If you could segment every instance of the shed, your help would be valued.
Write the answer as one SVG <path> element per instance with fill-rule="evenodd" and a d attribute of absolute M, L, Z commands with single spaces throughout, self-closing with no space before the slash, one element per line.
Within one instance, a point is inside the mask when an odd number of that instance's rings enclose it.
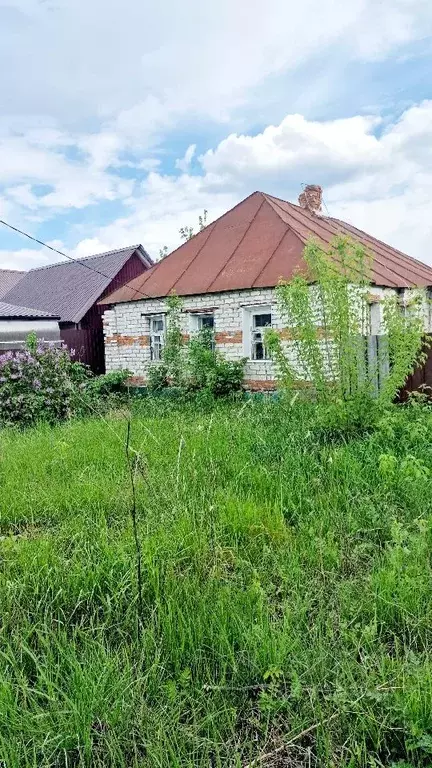
<path fill-rule="evenodd" d="M 104 348 L 102 321 L 103 308 L 96 303 L 107 294 L 126 284 L 146 271 L 153 263 L 142 245 L 134 245 L 81 259 L 65 261 L 30 270 L 2 297 L 4 302 L 23 307 L 31 307 L 59 318 L 60 334 L 61 339 L 70 349 L 74 349 L 76 359 L 89 365 L 94 373 L 103 373 L 105 369 Z"/>
<path fill-rule="evenodd" d="M 18 350 L 24 348 L 27 337 L 32 332 L 36 333 L 38 341 L 59 345 L 60 341 L 59 317 L 42 311 L 13 305 L 0 300 L 0 353 Z"/>

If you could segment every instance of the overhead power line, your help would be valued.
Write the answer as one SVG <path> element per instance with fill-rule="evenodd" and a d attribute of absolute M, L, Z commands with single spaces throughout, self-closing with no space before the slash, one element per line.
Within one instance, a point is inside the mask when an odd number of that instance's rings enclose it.
<path fill-rule="evenodd" d="M 0 224 L 36 243 L 67 259 L 88 269 L 102 276 L 111 281 L 114 278 L 91 266 L 85 260 L 75 258 L 60 250 L 40 240 L 20 229 L 10 224 L 4 220 L 0 218 Z M 121 287 L 128 286 L 145 298 L 151 298 L 149 295 L 132 286 L 129 282 L 123 284 Z"/>

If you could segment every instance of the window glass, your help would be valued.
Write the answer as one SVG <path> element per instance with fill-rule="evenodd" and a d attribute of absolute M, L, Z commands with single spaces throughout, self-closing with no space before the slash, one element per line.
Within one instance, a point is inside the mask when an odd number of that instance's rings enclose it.
<path fill-rule="evenodd" d="M 271 327 L 272 322 L 271 313 L 266 313 L 258 314 L 252 314 L 251 345 L 251 358 L 254 360 L 263 360 L 270 359 L 264 344 L 264 333 L 263 329 Z"/>
<path fill-rule="evenodd" d="M 162 358 L 162 354 L 164 339 L 164 315 L 150 316 L 150 356 L 152 361 L 160 361 Z"/>
<path fill-rule="evenodd" d="M 204 314 L 198 316 L 198 325 L 199 329 L 214 329 L 214 315 L 210 314 Z"/>
<path fill-rule="evenodd" d="M 253 324 L 255 328 L 262 327 L 271 327 L 271 313 L 267 313 L 263 314 L 253 314 Z"/>

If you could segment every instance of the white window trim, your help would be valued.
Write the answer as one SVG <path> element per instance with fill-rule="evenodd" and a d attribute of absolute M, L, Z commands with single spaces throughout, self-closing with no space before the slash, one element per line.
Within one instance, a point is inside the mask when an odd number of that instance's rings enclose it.
<path fill-rule="evenodd" d="M 190 329 L 191 333 L 196 333 L 201 330 L 199 321 L 201 317 L 213 316 L 214 324 L 214 331 L 216 326 L 216 320 L 214 312 L 206 311 L 201 312 L 191 312 L 189 319 Z"/>
<path fill-rule="evenodd" d="M 152 363 L 157 363 L 162 361 L 162 352 L 165 344 L 166 322 L 166 316 L 162 313 L 147 315 L 149 327 L 150 355 L 150 359 Z M 158 359 L 153 357 L 154 351 L 156 345 L 154 339 L 156 337 L 160 337 L 159 346 L 160 346 Z M 156 320 L 162 320 L 163 329 L 159 331 L 153 330 L 152 324 Z"/>
<path fill-rule="evenodd" d="M 252 341 L 251 334 L 253 318 L 254 315 L 267 314 L 271 314 L 272 318 L 272 328 L 273 326 L 274 313 L 271 305 L 267 304 L 256 304 L 242 307 L 243 313 L 242 323 L 243 327 L 243 353 L 250 364 L 265 363 L 269 362 L 270 358 L 265 358 L 261 360 L 252 359 Z"/>

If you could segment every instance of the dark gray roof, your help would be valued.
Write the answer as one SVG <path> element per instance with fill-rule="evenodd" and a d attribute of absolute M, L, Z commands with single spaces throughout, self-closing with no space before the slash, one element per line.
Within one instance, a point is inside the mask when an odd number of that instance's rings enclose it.
<path fill-rule="evenodd" d="M 36 310 L 25 307 L 14 305 L 0 301 L 0 319 L 59 319 L 59 317 L 40 310 Z"/>
<path fill-rule="evenodd" d="M 78 323 L 90 308 L 99 298 L 131 256 L 136 253 L 146 266 L 151 266 L 153 262 L 140 244 L 107 252 L 93 256 L 72 261 L 65 261 L 31 270 L 25 274 L 19 282 L 1 298 L 6 301 L 18 306 L 31 307 L 59 316 L 61 321 Z"/>
<path fill-rule="evenodd" d="M 5 269 L 0 269 L 0 299 L 2 299 L 22 278 L 25 273 L 24 271 L 11 270 Z"/>

